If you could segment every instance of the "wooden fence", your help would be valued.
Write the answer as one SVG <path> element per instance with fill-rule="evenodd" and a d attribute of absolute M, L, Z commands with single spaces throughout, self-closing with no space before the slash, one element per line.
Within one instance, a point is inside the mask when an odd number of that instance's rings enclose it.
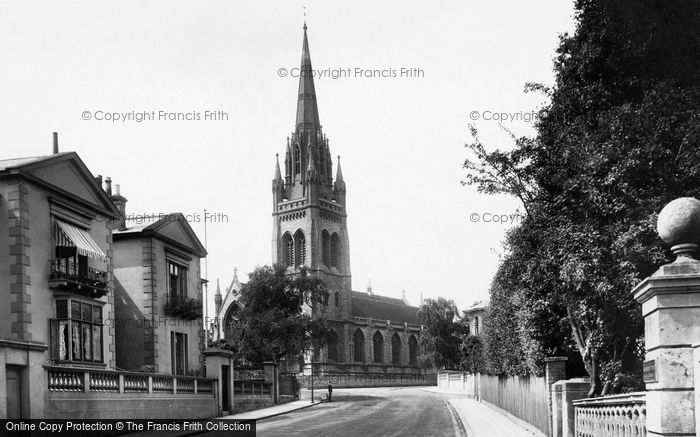
<path fill-rule="evenodd" d="M 477 397 L 502 409 L 537 428 L 545 434 L 549 434 L 549 419 L 546 383 L 544 377 L 526 376 L 501 376 L 477 375 Z"/>

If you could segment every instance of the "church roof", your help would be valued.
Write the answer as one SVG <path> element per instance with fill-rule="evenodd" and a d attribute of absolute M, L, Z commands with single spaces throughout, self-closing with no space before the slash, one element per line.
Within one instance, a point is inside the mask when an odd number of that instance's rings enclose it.
<path fill-rule="evenodd" d="M 230 284 L 226 289 L 226 293 L 222 300 L 222 304 L 216 317 L 223 317 L 226 313 L 230 305 L 234 302 L 238 300 L 240 291 L 243 285 L 239 280 L 237 273 L 238 269 L 234 267 L 234 275 L 232 280 Z M 218 285 L 217 283 L 217 292 L 219 292 Z"/>
<path fill-rule="evenodd" d="M 402 299 L 395 298 L 377 295 L 376 294 L 370 295 L 364 292 L 351 291 L 351 316 L 356 317 L 371 318 L 377 320 L 390 320 L 394 322 L 414 324 L 421 324 L 418 314 L 419 308 L 404 304 Z"/>

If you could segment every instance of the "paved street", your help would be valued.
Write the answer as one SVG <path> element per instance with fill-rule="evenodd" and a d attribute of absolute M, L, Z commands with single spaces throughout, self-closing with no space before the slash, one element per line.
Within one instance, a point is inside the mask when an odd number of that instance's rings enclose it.
<path fill-rule="evenodd" d="M 396 388 L 336 389 L 333 393 L 333 402 L 259 421 L 257 425 L 257 437 L 274 436 L 374 436 L 462 436 L 466 435 L 455 411 L 448 401 L 456 396 L 448 393 L 438 393 L 415 387 Z M 221 432 L 214 432 L 203 435 L 212 436 L 223 436 L 228 434 Z M 328 393 L 322 389 L 323 394 Z"/>

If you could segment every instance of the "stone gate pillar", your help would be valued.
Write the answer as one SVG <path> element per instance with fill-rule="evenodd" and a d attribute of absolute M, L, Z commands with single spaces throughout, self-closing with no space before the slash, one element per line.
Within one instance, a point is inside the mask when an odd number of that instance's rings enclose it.
<path fill-rule="evenodd" d="M 568 358 L 564 356 L 557 357 L 545 357 L 545 380 L 547 395 L 547 403 L 549 408 L 548 412 L 549 432 L 549 436 L 558 436 L 562 433 L 555 434 L 555 429 L 557 425 L 559 417 L 554 413 L 557 409 L 555 404 L 553 395 L 554 387 L 554 383 L 566 379 L 566 363 Z"/>
<path fill-rule="evenodd" d="M 700 341 L 700 261 L 693 258 L 700 242 L 700 201 L 693 198 L 680 198 L 669 203 L 660 213 L 657 226 L 660 237 L 669 245 L 677 258 L 674 262 L 663 266 L 633 289 L 634 297 L 641 304 L 645 323 L 645 343 L 644 380 L 646 384 L 647 429 L 650 435 L 679 436 L 695 435 L 695 415 L 693 350 L 692 345 Z"/>
<path fill-rule="evenodd" d="M 232 414 L 234 407 L 234 377 L 233 354 L 231 351 L 218 348 L 209 348 L 204 351 L 206 371 L 207 378 L 217 378 L 216 391 L 218 410 L 218 414 L 222 414 L 223 411 L 227 411 Z"/>

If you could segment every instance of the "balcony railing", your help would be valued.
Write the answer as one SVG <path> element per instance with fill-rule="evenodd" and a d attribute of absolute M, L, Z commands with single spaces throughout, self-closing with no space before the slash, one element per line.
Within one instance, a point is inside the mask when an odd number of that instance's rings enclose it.
<path fill-rule="evenodd" d="M 76 263 L 71 264 L 65 259 L 51 259 L 49 282 L 50 287 L 61 289 L 87 295 L 91 297 L 101 297 L 108 293 L 109 284 L 107 272 L 90 267 L 83 269 L 79 269 Z"/>
<path fill-rule="evenodd" d="M 583 399 L 574 401 L 575 411 L 575 425 L 576 437 L 642 437 L 647 435 L 646 428 L 646 398 L 644 393 L 631 393 L 622 395 L 608 396 L 599 398 Z"/>
<path fill-rule="evenodd" d="M 165 307 L 165 314 L 172 317 L 177 317 L 188 320 L 195 320 L 202 317 L 202 302 L 201 300 L 180 295 L 169 295 Z"/>

